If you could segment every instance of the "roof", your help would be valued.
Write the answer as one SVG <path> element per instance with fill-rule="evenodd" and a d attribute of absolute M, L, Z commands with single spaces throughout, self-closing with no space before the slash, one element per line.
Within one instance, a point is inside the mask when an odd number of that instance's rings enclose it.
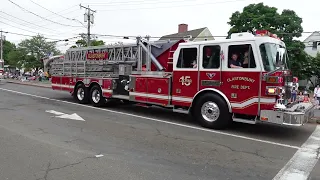
<path fill-rule="evenodd" d="M 192 41 L 197 37 L 201 34 L 200 33 L 204 31 L 207 27 L 203 27 L 203 28 L 196 29 L 188 31 L 181 33 L 177 33 L 163 36 L 158 40 L 169 40 L 167 39 L 173 40 L 182 39 L 189 35 L 193 36 L 191 37 L 193 38 L 189 40 Z"/>
<path fill-rule="evenodd" d="M 156 41 L 157 44 L 151 46 L 151 51 L 154 56 L 157 57 L 167 50 L 175 44 L 179 42 L 180 41 L 176 40 L 174 41 L 166 42 Z M 157 43 L 158 42 L 160 43 Z"/>
<path fill-rule="evenodd" d="M 316 31 L 314 32 L 303 41 L 305 43 L 313 42 L 316 41 L 320 41 L 320 32 L 318 31 Z"/>
<path fill-rule="evenodd" d="M 279 44 L 283 46 L 286 46 L 283 41 L 279 40 L 275 38 L 269 37 L 264 37 L 256 36 L 254 37 L 246 37 L 233 39 L 229 39 L 213 40 L 204 41 L 190 42 L 180 43 L 179 46 L 183 46 L 198 45 L 218 44 L 223 43 L 237 42 L 252 41 L 257 41 L 261 43 L 266 42 L 274 43 Z"/>

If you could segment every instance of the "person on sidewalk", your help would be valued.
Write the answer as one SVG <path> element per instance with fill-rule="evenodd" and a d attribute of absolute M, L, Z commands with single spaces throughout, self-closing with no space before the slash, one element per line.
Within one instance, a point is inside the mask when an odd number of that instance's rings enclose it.
<path fill-rule="evenodd" d="M 297 98 L 298 92 L 298 84 L 297 83 L 293 83 L 293 85 L 291 93 L 291 102 L 295 102 Z"/>
<path fill-rule="evenodd" d="M 320 90 L 319 83 L 314 90 L 314 97 L 316 101 L 316 103 L 318 107 L 317 108 L 319 107 L 320 97 Z"/>
<path fill-rule="evenodd" d="M 305 97 L 305 96 L 302 91 L 299 91 L 297 97 L 297 102 L 298 102 L 300 103 L 304 101 Z"/>

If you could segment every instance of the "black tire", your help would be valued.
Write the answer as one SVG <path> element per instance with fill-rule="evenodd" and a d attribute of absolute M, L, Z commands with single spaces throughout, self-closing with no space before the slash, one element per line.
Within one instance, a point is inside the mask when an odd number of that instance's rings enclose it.
<path fill-rule="evenodd" d="M 79 84 L 75 89 L 74 93 L 74 97 L 76 101 L 77 99 L 78 103 L 82 104 L 86 104 L 89 103 L 89 97 L 88 88 L 85 87 L 84 84 Z M 79 93 L 84 93 L 83 96 L 83 97 L 82 99 L 80 95 L 79 97 Z M 80 91 L 82 92 L 79 92 Z"/>
<path fill-rule="evenodd" d="M 97 85 L 94 85 L 90 90 L 90 101 L 93 106 L 97 107 L 101 107 L 105 105 L 106 104 L 106 100 L 102 93 L 101 87 Z"/>
<path fill-rule="evenodd" d="M 216 94 L 211 93 L 207 93 L 207 94 L 202 95 L 198 98 L 194 107 L 194 110 L 193 115 L 200 124 L 204 127 L 212 129 L 224 129 L 228 127 L 231 123 L 232 121 L 232 117 L 230 112 L 229 111 L 228 106 L 226 102 L 223 98 Z M 204 104 L 209 103 L 207 102 L 212 102 L 212 105 L 216 105 L 219 109 L 219 113 L 216 119 L 210 122 L 203 117 L 201 111 Z M 212 110 L 207 109 L 211 115 Z"/>

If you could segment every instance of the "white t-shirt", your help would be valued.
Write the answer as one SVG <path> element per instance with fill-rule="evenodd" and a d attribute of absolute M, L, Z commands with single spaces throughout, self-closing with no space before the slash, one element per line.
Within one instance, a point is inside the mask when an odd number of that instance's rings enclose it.
<path fill-rule="evenodd" d="M 317 86 L 314 90 L 314 96 L 316 97 L 320 97 L 320 87 L 318 88 Z"/>

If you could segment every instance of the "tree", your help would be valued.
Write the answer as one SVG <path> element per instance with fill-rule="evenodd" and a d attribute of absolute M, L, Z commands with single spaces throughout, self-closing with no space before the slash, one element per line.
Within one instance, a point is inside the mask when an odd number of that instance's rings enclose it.
<path fill-rule="evenodd" d="M 82 47 L 86 47 L 87 45 L 87 34 L 82 34 L 80 35 L 81 37 L 82 38 L 76 41 L 76 45 L 72 46 L 71 47 L 71 48 Z M 94 38 L 90 41 L 90 46 L 96 46 L 105 45 L 105 43 L 101 40 L 96 39 L 96 37 L 92 37 Z"/>
<path fill-rule="evenodd" d="M 8 54 L 7 60 L 9 65 L 15 66 L 16 67 L 20 69 L 23 67 L 23 63 L 26 58 L 27 54 L 23 50 L 19 49 L 15 49 L 11 51 Z"/>
<path fill-rule="evenodd" d="M 3 59 L 4 59 L 6 64 L 11 65 L 9 61 L 8 60 L 8 56 L 10 52 L 16 49 L 16 48 L 15 44 L 8 41 L 4 41 L 3 44 Z"/>
<path fill-rule="evenodd" d="M 254 32 L 258 29 L 268 30 L 272 33 L 277 34 L 286 44 L 289 56 L 289 62 L 291 69 L 295 71 L 293 73 L 301 78 L 305 76 L 304 72 L 301 68 L 301 64 L 307 64 L 311 62 L 310 58 L 304 51 L 304 44 L 299 41 L 293 39 L 301 36 L 303 30 L 302 25 L 302 19 L 294 11 L 290 10 L 283 10 L 280 15 L 277 11 L 278 9 L 274 7 L 270 7 L 261 3 L 257 4 L 251 4 L 243 8 L 242 12 L 237 11 L 233 13 L 228 23 L 231 27 L 228 33 L 229 37 L 231 33 L 242 32 Z"/>
<path fill-rule="evenodd" d="M 18 47 L 18 51 L 20 51 L 20 55 L 25 59 L 21 59 L 21 64 L 22 64 L 27 68 L 34 68 L 37 70 L 43 67 L 43 63 L 40 59 L 43 57 L 49 55 L 47 54 L 53 52 L 53 54 L 60 54 L 59 50 L 57 50 L 55 46 L 57 42 L 48 42 L 43 36 L 39 35 L 35 36 L 30 39 L 26 39 L 19 43 Z"/>
<path fill-rule="evenodd" d="M 231 25 L 231 29 L 229 30 L 228 34 L 239 32 L 255 32 L 255 30 L 260 29 L 267 30 L 271 32 L 276 34 L 286 42 L 293 40 L 293 37 L 301 37 L 301 33 L 303 32 L 302 24 L 302 20 L 294 11 L 290 10 L 283 10 L 281 14 L 277 13 L 277 8 L 268 6 L 261 3 L 256 4 L 251 4 L 243 8 L 243 12 L 236 11 L 232 15 L 228 24 Z"/>

